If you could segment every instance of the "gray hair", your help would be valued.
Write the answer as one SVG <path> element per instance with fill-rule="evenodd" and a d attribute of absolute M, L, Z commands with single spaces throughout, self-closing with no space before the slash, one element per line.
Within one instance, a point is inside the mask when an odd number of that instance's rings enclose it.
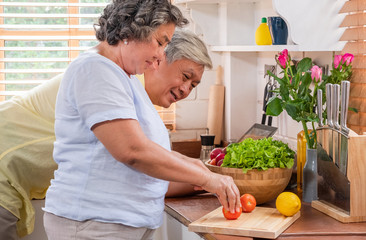
<path fill-rule="evenodd" d="M 177 26 L 181 27 L 187 24 L 188 20 L 184 18 L 180 10 L 175 6 L 168 2 L 168 0 L 113 0 L 112 3 L 107 5 L 98 21 L 98 24 L 94 24 L 94 28 L 96 32 L 96 38 L 100 41 L 106 41 L 111 45 L 115 45 L 120 41 L 124 39 L 132 39 L 140 41 L 150 41 L 151 33 L 157 29 L 160 25 L 165 24 L 172 23 Z"/>
<path fill-rule="evenodd" d="M 204 66 L 210 69 L 212 68 L 212 62 L 210 57 L 208 54 L 207 48 L 205 44 L 197 35 L 190 31 L 181 29 L 176 29 L 171 41 L 165 49 L 166 59 L 169 64 L 175 61 L 182 59 L 187 59 Z"/>

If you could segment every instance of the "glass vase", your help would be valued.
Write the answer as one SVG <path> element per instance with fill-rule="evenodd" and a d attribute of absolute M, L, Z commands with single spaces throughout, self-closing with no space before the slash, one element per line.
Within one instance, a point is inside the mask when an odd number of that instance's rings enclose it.
<path fill-rule="evenodd" d="M 317 200 L 317 149 L 308 149 L 307 147 L 306 152 L 306 160 L 303 171 L 303 180 L 302 189 L 303 191 L 302 196 L 302 200 L 305 202 L 312 202 L 313 200 Z"/>

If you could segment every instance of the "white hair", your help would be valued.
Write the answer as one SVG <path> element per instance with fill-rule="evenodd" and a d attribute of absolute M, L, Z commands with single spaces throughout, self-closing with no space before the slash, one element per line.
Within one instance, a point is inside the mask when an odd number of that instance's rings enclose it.
<path fill-rule="evenodd" d="M 204 66 L 210 69 L 212 68 L 212 62 L 210 57 L 208 54 L 207 48 L 205 44 L 197 35 L 192 32 L 188 30 L 180 29 L 176 29 L 171 41 L 165 49 L 166 57 L 168 64 L 178 60 L 183 59 L 187 59 Z"/>

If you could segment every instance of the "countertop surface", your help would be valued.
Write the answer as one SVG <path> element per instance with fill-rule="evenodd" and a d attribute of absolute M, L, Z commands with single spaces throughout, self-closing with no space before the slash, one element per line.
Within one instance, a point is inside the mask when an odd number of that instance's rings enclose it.
<path fill-rule="evenodd" d="M 302 202 L 301 217 L 280 235 L 277 239 L 295 239 L 299 240 L 306 239 L 328 240 L 349 239 L 366 239 L 366 222 L 358 223 L 342 223 L 311 207 L 309 203 Z M 165 203 L 165 211 L 170 215 L 186 226 L 210 212 L 221 206 L 218 200 L 213 194 L 206 193 L 192 196 L 176 198 L 166 198 Z M 217 234 L 199 233 L 198 234 L 205 239 L 214 240 L 237 240 L 254 239 L 250 237 L 243 237 Z M 260 205 L 266 207 L 275 207 L 275 203 L 274 200 L 268 203 Z"/>

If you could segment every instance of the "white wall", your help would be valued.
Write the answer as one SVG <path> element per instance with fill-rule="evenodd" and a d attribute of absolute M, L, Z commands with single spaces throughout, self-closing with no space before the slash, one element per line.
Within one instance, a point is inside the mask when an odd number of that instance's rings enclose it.
<path fill-rule="evenodd" d="M 191 139 L 200 139 L 200 134 L 204 132 L 207 121 L 207 111 L 209 87 L 215 83 L 215 70 L 218 65 L 227 66 L 224 70 L 224 81 L 226 87 L 225 98 L 225 129 L 224 140 L 239 139 L 253 124 L 261 122 L 264 87 L 269 78 L 264 78 L 264 64 L 275 65 L 275 52 L 246 52 L 224 53 L 210 52 L 215 67 L 211 70 L 205 70 L 201 83 L 193 93 L 188 98 L 177 103 L 177 131 L 172 133 L 172 140 L 177 141 Z M 223 2 L 219 5 L 211 4 L 193 4 L 184 9 L 185 13 L 192 22 L 188 28 L 195 31 L 209 45 L 237 45 L 241 43 L 254 44 L 255 21 L 259 23 L 261 17 L 278 15 L 272 7 L 271 1 L 263 1 L 256 3 L 237 3 L 226 6 Z M 282 113 L 279 117 L 273 117 L 273 125 L 279 128 L 274 137 L 288 143 L 292 149 L 296 150 L 296 137 L 298 132 L 302 130 L 302 125 L 288 117 L 286 113 Z M 317 65 L 331 65 L 333 52 L 290 52 L 293 60 L 310 56 Z M 227 20 L 218 21 L 225 14 L 229 15 Z"/>
<path fill-rule="evenodd" d="M 261 123 L 264 88 L 268 80 L 268 77 L 264 78 L 264 64 L 275 65 L 275 53 L 269 52 L 263 53 L 257 55 L 256 74 L 254 78 L 244 74 L 236 77 L 239 83 L 235 85 L 235 89 L 227 90 L 226 93 L 231 93 L 226 95 L 226 108 L 231 108 L 232 119 L 240 119 L 241 125 L 229 126 L 235 129 L 235 134 L 230 135 L 226 132 L 225 140 L 240 138 L 254 123 Z M 204 132 L 207 121 L 208 94 L 210 85 L 214 84 L 216 74 L 214 70 L 206 70 L 204 74 L 200 85 L 191 94 L 187 99 L 177 103 L 177 131 L 172 134 L 172 140 L 175 141 L 191 139 L 200 139 L 200 134 Z M 296 137 L 298 132 L 302 130 L 301 124 L 293 120 L 284 112 L 278 117 L 273 117 L 272 125 L 279 128 L 274 137 L 288 143 L 292 149 L 296 150 Z M 320 65 L 331 65 L 332 57 L 333 52 L 312 52 L 308 53 L 298 52 L 290 52 L 292 59 L 296 60 L 305 57 L 311 57 L 316 64 Z M 238 53 L 243 59 L 238 59 L 239 63 L 245 64 L 245 59 L 245 55 Z M 227 126 L 235 124 L 226 119 L 225 123 Z M 247 110 L 252 108 L 252 112 Z M 230 88 L 229 83 L 226 87 Z M 276 72 L 280 72 L 279 68 Z"/>

